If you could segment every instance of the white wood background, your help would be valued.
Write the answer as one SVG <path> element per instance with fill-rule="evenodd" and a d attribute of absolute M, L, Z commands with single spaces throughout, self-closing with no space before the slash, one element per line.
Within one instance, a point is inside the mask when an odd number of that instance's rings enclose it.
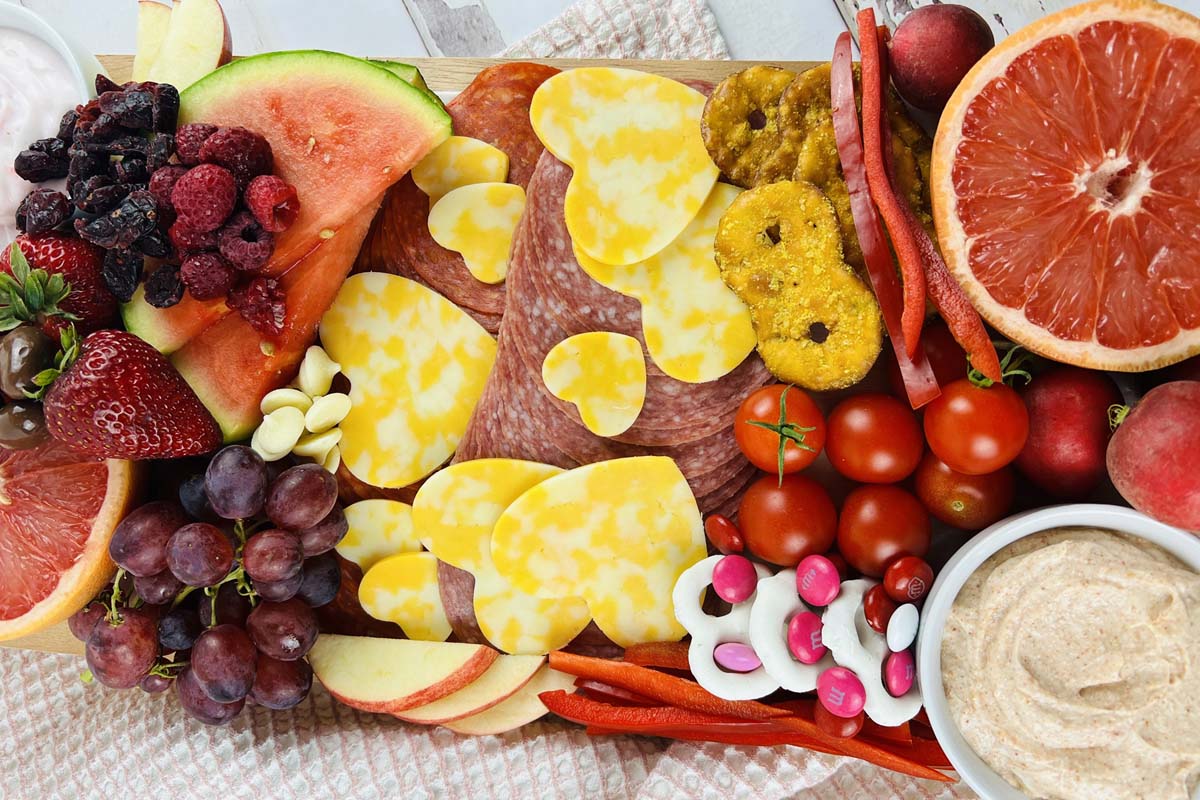
<path fill-rule="evenodd" d="M 318 47 L 367 55 L 421 56 L 434 55 L 487 56 L 518 40 L 568 7 L 574 0 L 221 0 L 232 25 L 236 53 L 247 54 L 269 50 Z M 852 14 L 861 4 L 875 4 L 886 19 L 897 21 L 910 9 L 936 0 L 708 0 L 735 59 L 812 60 L 828 58 L 834 37 L 844 29 L 839 4 Z M 45 16 L 65 34 L 94 52 L 133 53 L 135 35 L 134 0 L 0 0 L 19 3 Z M 1072 4 L 1072 0 L 963 0 L 988 18 L 999 37 L 1046 13 Z M 469 15 L 482 33 L 463 42 L 446 36 L 444 30 L 462 15 Z M 1175 5 L 1200 15 L 1200 0 L 1175 0 Z"/>

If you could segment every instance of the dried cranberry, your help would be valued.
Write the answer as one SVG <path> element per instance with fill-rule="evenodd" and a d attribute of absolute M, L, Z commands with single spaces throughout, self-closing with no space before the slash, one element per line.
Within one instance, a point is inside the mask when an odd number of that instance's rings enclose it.
<path fill-rule="evenodd" d="M 35 183 L 66 177 L 69 169 L 69 161 L 64 158 L 57 158 L 47 153 L 26 149 L 19 153 L 14 162 L 14 169 L 17 175 L 27 181 Z"/>
<path fill-rule="evenodd" d="M 143 265 L 143 257 L 140 253 L 123 249 L 109 249 L 105 254 L 102 276 L 108 289 L 119 302 L 130 302 L 141 279 Z"/>
<path fill-rule="evenodd" d="M 93 119 L 83 120 L 77 127 L 76 142 L 81 140 L 93 143 L 98 143 L 110 141 L 119 137 L 126 133 L 125 129 L 110 114 L 100 113 Z"/>
<path fill-rule="evenodd" d="M 200 151 L 201 161 L 219 165 L 229 170 L 235 176 L 239 189 L 244 189 L 255 176 L 272 173 L 274 164 L 273 155 L 270 144 L 260 135 L 242 127 L 231 127 L 219 129 L 205 141 Z"/>
<path fill-rule="evenodd" d="M 99 96 L 109 92 L 118 92 L 122 90 L 122 86 L 118 85 L 104 74 L 97 74 L 94 81 L 95 93 Z"/>
<path fill-rule="evenodd" d="M 200 152 L 204 142 L 218 130 L 216 126 L 204 123 L 190 123 L 179 128 L 175 133 L 176 153 L 181 163 L 188 166 L 194 166 L 200 163 Z"/>
<path fill-rule="evenodd" d="M 223 297 L 228 294 L 234 284 L 235 272 L 220 255 L 213 253 L 199 253 L 188 257 L 182 264 L 180 273 L 185 286 L 196 300 L 208 300 Z"/>
<path fill-rule="evenodd" d="M 141 137 L 127 135 L 111 139 L 95 140 L 85 136 L 82 141 L 77 138 L 75 148 L 91 153 L 120 156 L 135 154 L 141 156 L 145 156 L 149 148 L 149 143 Z"/>
<path fill-rule="evenodd" d="M 180 96 L 176 87 L 165 83 L 155 85 L 151 91 L 152 97 L 152 112 L 153 120 L 152 129 L 159 133 L 175 133 L 180 105 Z"/>
<path fill-rule="evenodd" d="M 152 195 L 145 189 L 131 192 L 118 206 L 103 216 L 98 217 L 79 229 L 79 234 L 84 240 L 103 248 L 129 248 L 139 239 L 156 229 L 158 220 L 157 206 Z"/>
<path fill-rule="evenodd" d="M 114 161 L 111 166 L 112 177 L 119 183 L 129 184 L 134 183 L 146 183 L 149 179 L 149 173 L 146 160 L 130 157 Z"/>
<path fill-rule="evenodd" d="M 73 140 L 74 133 L 79 116 L 79 112 L 75 109 L 70 109 L 61 118 L 57 135 L 60 140 L 69 145 Z"/>
<path fill-rule="evenodd" d="M 69 144 L 56 137 L 52 138 L 40 139 L 30 144 L 28 149 L 37 152 L 44 153 L 58 159 L 68 160 Z"/>
<path fill-rule="evenodd" d="M 274 236 L 262 227 L 249 212 L 243 211 L 236 214 L 218 233 L 218 248 L 221 254 L 235 269 L 245 272 L 257 272 L 266 265 L 274 251 Z"/>
<path fill-rule="evenodd" d="M 149 129 L 153 126 L 152 97 L 149 91 L 133 89 L 104 92 L 99 95 L 100 107 L 103 114 L 107 114 L 123 127 L 135 130 Z"/>
<path fill-rule="evenodd" d="M 81 212 L 92 214 L 103 214 L 109 212 L 131 192 L 133 187 L 116 184 L 108 177 L 104 175 L 96 175 L 77 183 L 72 188 L 72 201 Z"/>
<path fill-rule="evenodd" d="M 145 299 L 151 305 L 157 308 L 168 308 L 177 304 L 183 298 L 184 286 L 180 276 L 180 269 L 177 265 L 163 264 L 148 277 L 145 282 Z"/>
<path fill-rule="evenodd" d="M 261 175 L 252 180 L 246 190 L 244 198 L 245 203 L 254 217 L 265 230 L 272 233 L 282 232 L 293 224 L 300 211 L 300 205 L 295 188 L 274 175 Z"/>
<path fill-rule="evenodd" d="M 16 222 L 18 229 L 30 234 L 41 234 L 52 230 L 70 218 L 72 211 L 70 203 L 66 196 L 59 192 L 47 189 L 36 189 L 24 198 L 18 207 L 16 214 Z"/>
<path fill-rule="evenodd" d="M 173 213 L 174 207 L 171 198 L 171 193 L 177 181 L 189 170 L 185 166 L 169 165 L 154 171 L 149 181 L 148 188 L 155 198 L 161 211 L 169 208 Z"/>
<path fill-rule="evenodd" d="M 217 231 L 200 232 L 190 228 L 185 220 L 178 220 L 169 228 L 168 235 L 179 257 L 184 258 L 191 253 L 213 251 L 217 249 Z"/>
<path fill-rule="evenodd" d="M 270 336 L 277 335 L 282 332 L 286 316 L 286 299 L 275 278 L 255 277 L 245 285 L 237 288 L 230 292 L 227 302 L 233 308 L 259 333 Z"/>
<path fill-rule="evenodd" d="M 162 132 L 154 135 L 150 142 L 146 156 L 149 170 L 153 172 L 167 165 L 171 157 L 175 152 L 175 140 L 173 134 Z"/>
<path fill-rule="evenodd" d="M 238 198 L 237 187 L 233 176 L 228 170 L 213 164 L 202 164 L 193 168 L 177 180 L 172 190 L 172 203 L 177 214 L 192 228 L 199 231 L 209 231 L 219 229 L 230 216 Z"/>
<path fill-rule="evenodd" d="M 148 257 L 160 259 L 170 258 L 173 254 L 173 248 L 167 237 L 157 226 L 155 229 L 139 238 L 133 245 L 133 249 Z"/>
<path fill-rule="evenodd" d="M 70 180 L 76 181 L 107 173 L 109 158 L 106 154 L 91 153 L 81 148 L 72 147 L 69 151 L 69 161 L 68 176 Z"/>

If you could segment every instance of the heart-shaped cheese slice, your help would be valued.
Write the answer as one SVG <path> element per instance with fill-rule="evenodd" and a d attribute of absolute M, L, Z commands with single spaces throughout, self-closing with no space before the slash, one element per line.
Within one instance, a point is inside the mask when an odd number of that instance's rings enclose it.
<path fill-rule="evenodd" d="M 525 192 L 520 186 L 504 183 L 479 183 L 460 187 L 443 196 L 431 209 L 428 220 L 429 231 L 434 240 L 443 247 L 461 254 L 468 269 L 477 280 L 491 284 L 502 282 L 506 278 L 512 237 L 525 206 Z"/>
<path fill-rule="evenodd" d="M 385 499 L 370 499 L 354 503 L 343 508 L 349 530 L 336 547 L 337 553 L 344 558 L 357 564 L 364 573 L 381 560 L 394 554 L 421 551 L 422 544 L 414 528 L 412 507 L 402 502 Z"/>
<path fill-rule="evenodd" d="M 621 647 L 648 641 L 678 640 L 686 631 L 675 619 L 672 597 L 674 584 L 684 571 L 707 555 L 700 513 L 688 483 L 672 458 L 645 456 L 599 462 L 550 477 L 521 494 L 501 515 L 492 533 L 492 557 L 500 574 L 522 592 L 550 598 L 581 594 L 600 629 Z"/>
<path fill-rule="evenodd" d="M 437 577 L 437 558 L 429 552 L 407 552 L 390 556 L 374 564 L 364 575 L 359 588 L 359 601 L 365 611 L 374 618 L 399 624 L 408 638 L 425 641 L 446 641 L 452 631 L 442 603 Z"/>
<path fill-rule="evenodd" d="M 565 197 L 566 225 L 576 246 L 604 264 L 627 265 L 643 261 L 669 245 L 698 213 L 719 175 L 701 139 L 700 122 L 706 98 L 699 92 L 674 80 L 626 68 L 592 67 L 565 71 L 544 82 L 534 94 L 529 115 L 535 131 L 548 150 L 575 170 Z"/>
<path fill-rule="evenodd" d="M 574 252 L 582 268 L 599 283 L 641 301 L 643 332 L 650 358 L 666 375 L 684 382 L 697 383 L 715 380 L 735 369 L 754 349 L 756 340 L 749 309 L 724 282 L 714 258 L 713 245 L 720 217 L 742 190 L 727 184 L 717 183 L 697 216 L 677 238 L 656 255 L 636 264 L 619 267 L 601 263 L 576 247 Z"/>
<path fill-rule="evenodd" d="M 414 182 L 429 198 L 431 207 L 442 197 L 451 191 L 462 186 L 479 183 L 504 182 L 508 176 L 509 158 L 505 152 L 481 140 L 462 136 L 451 136 L 414 166 L 411 173 Z"/>
<path fill-rule="evenodd" d="M 339 445 L 342 462 L 357 479 L 378 487 L 404 487 L 426 477 L 446 461 L 456 450 L 495 360 L 496 343 L 483 327 L 450 301 L 425 286 L 402 277 L 372 272 L 348 277 L 320 325 L 322 345 L 350 380 L 352 408 L 339 427 L 343 434 Z"/>
<path fill-rule="evenodd" d="M 634 337 L 610 332 L 596 331 L 572 336 L 558 343 L 547 353 L 542 366 L 542 379 L 548 390 L 557 397 L 575 405 L 585 426 L 599 436 L 616 436 L 629 429 L 636 420 L 643 406 L 646 392 L 646 369 L 641 345 Z"/>

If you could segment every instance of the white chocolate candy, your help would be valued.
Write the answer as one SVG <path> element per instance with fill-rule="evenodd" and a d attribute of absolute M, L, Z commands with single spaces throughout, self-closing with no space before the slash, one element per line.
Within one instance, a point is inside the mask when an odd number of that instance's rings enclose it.
<path fill-rule="evenodd" d="M 324 469 L 331 473 L 336 473 L 341 463 L 341 456 L 340 447 L 335 445 L 330 450 L 321 464 Z"/>
<path fill-rule="evenodd" d="M 341 371 L 341 366 L 330 358 L 322 347 L 314 345 L 309 347 L 301 363 L 296 381 L 296 386 L 311 397 L 316 397 L 327 394 L 331 386 L 333 378 Z"/>
<path fill-rule="evenodd" d="M 289 406 L 284 406 L 273 411 L 265 416 L 253 436 L 251 445 L 265 460 L 275 461 L 290 453 L 304 431 L 304 413 L 297 408 Z"/>
<path fill-rule="evenodd" d="M 886 640 L 890 651 L 897 652 L 905 650 L 912 645 L 916 638 L 919 625 L 919 612 L 915 604 L 907 603 L 897 608 L 890 619 L 886 632 Z"/>
<path fill-rule="evenodd" d="M 768 674 L 785 690 L 801 693 L 816 689 L 818 675 L 835 664 L 828 653 L 815 664 L 803 664 L 792 657 L 787 644 L 787 625 L 795 614 L 808 610 L 797 594 L 795 569 L 787 569 L 759 582 L 749 617 L 748 631 L 750 642 Z"/>
<path fill-rule="evenodd" d="M 337 446 L 343 436 L 340 429 L 333 428 L 319 433 L 307 433 L 301 436 L 297 443 L 292 449 L 292 454 L 313 459 L 317 463 L 323 463 L 333 447 Z"/>
<path fill-rule="evenodd" d="M 266 394 L 260 403 L 260 412 L 265 415 L 284 407 L 294 407 L 305 413 L 311 407 L 313 402 L 309 395 L 298 389 L 287 387 L 272 390 Z"/>
<path fill-rule="evenodd" d="M 334 427 L 344 420 L 352 408 L 351 398 L 347 395 L 342 393 L 332 393 L 315 398 L 305 415 L 305 428 L 312 433 L 322 433 Z"/>

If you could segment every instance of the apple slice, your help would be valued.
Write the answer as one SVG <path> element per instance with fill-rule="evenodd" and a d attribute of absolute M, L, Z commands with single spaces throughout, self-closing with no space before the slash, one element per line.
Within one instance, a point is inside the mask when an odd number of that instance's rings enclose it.
<path fill-rule="evenodd" d="M 575 691 L 574 677 L 555 670 L 546 665 L 541 667 L 531 680 L 504 701 L 479 713 L 446 723 L 444 727 L 464 735 L 495 735 L 517 729 L 540 718 L 550 712 L 538 697 L 541 693 L 554 690 Z"/>
<path fill-rule="evenodd" d="M 152 68 L 159 56 L 172 14 L 172 6 L 156 0 L 138 0 L 138 9 L 136 41 L 137 45 L 132 70 L 132 80 L 139 82 L 146 81 Z"/>
<path fill-rule="evenodd" d="M 454 693 L 427 705 L 394 714 L 397 718 L 410 722 L 426 724 L 440 724 L 464 718 L 491 708 L 507 699 L 529 682 L 546 660 L 541 656 L 515 655 L 501 655 L 484 674 L 475 681 Z"/>
<path fill-rule="evenodd" d="M 232 45 L 230 30 L 219 0 L 183 0 L 174 6 L 158 56 L 149 72 L 149 80 L 171 84 L 181 91 L 231 59 Z"/>
<path fill-rule="evenodd" d="M 374 713 L 394 713 L 430 704 L 473 683 L 491 667 L 500 653 L 486 646 L 460 643 L 431 642 L 322 634 L 308 655 L 308 661 L 317 677 L 335 699 L 353 708 Z"/>

